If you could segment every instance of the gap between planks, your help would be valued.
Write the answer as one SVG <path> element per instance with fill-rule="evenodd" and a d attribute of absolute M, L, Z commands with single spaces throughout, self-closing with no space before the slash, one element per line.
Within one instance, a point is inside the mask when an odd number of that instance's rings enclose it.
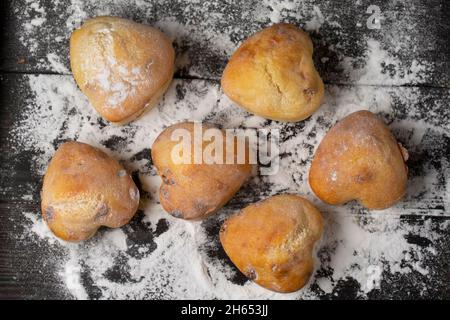
<path fill-rule="evenodd" d="M 339 86 L 358 87 L 369 87 L 392 88 L 419 88 L 442 89 L 450 89 L 450 85 L 448 86 L 425 83 L 423 84 L 401 84 L 397 85 L 375 84 L 365 84 L 361 83 L 324 81 L 325 85 Z M 61 73 L 50 71 L 10 71 L 0 70 L 0 75 L 38 75 L 61 76 L 69 76 L 73 77 L 71 73 Z M 193 76 L 187 75 L 181 76 L 174 76 L 173 79 L 176 80 L 196 80 L 201 81 L 220 82 L 220 78 L 213 78 Z"/>
<path fill-rule="evenodd" d="M 390 216 L 395 216 L 400 219 L 401 218 L 411 219 L 430 218 L 440 218 L 445 220 L 450 219 L 450 213 L 444 212 L 439 209 L 406 208 L 399 208 L 398 212 L 389 213 Z M 17 206 L 25 207 L 30 211 L 38 210 L 40 213 L 40 203 L 35 200 L 15 200 L 9 199 L 7 200 L 3 199 L 0 203 L 0 210 L 11 211 L 15 210 Z M 328 215 L 337 215 L 347 217 L 364 217 L 369 218 L 373 216 L 382 215 L 384 212 L 377 210 L 366 212 L 355 212 L 345 213 L 337 211 L 338 212 L 333 212 L 333 210 L 327 210 L 322 209 L 322 212 Z M 409 211 L 417 211 L 425 210 L 429 212 L 426 213 L 412 213 Z M 360 210 L 364 210 L 362 206 Z M 247 205 L 247 202 L 242 204 Z"/>

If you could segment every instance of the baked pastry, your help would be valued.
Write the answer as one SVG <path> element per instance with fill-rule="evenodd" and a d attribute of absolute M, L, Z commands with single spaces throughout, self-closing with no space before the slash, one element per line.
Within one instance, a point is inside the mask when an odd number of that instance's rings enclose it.
<path fill-rule="evenodd" d="M 200 163 L 195 163 L 194 158 L 194 126 L 194 122 L 183 122 L 171 126 L 165 129 L 154 142 L 151 152 L 152 159 L 158 173 L 162 179 L 159 196 L 162 207 L 174 217 L 186 219 L 199 219 L 204 218 L 216 212 L 229 201 L 251 175 L 253 166 L 249 162 L 247 153 L 242 164 L 237 163 L 237 148 L 226 148 L 225 132 L 209 124 L 201 124 L 202 128 L 200 132 L 202 136 L 207 129 L 216 130 L 217 134 L 223 136 L 223 158 L 215 162 L 208 162 L 201 159 Z M 172 138 L 179 129 L 191 138 L 186 145 L 192 148 L 186 162 L 177 161 L 173 155 L 179 145 L 185 142 Z M 204 155 L 209 143 L 203 140 L 199 145 L 201 154 Z M 227 153 L 231 156 L 232 162 L 226 162 Z"/>
<path fill-rule="evenodd" d="M 321 104 L 324 93 L 324 85 L 315 67 L 312 59 L 313 47 L 310 37 L 304 32 L 293 25 L 282 23 L 263 29 L 245 40 L 232 56 L 224 70 L 221 83 L 225 94 L 236 103 L 250 112 L 265 118 L 282 121 L 300 121 L 310 116 Z"/>
<path fill-rule="evenodd" d="M 239 270 L 256 283 L 268 289 L 278 292 L 291 292 L 299 290 L 307 283 L 314 269 L 313 249 L 316 242 L 321 237 L 323 230 L 323 220 L 319 211 L 307 200 L 299 196 L 290 194 L 284 194 L 271 197 L 263 201 L 250 205 L 227 219 L 222 226 L 220 233 L 220 240 L 226 253 Z"/>
<path fill-rule="evenodd" d="M 101 116 L 107 120 L 119 124 L 124 124 L 136 118 L 156 104 L 167 89 L 173 77 L 175 54 L 170 40 L 160 31 L 147 25 L 116 17 L 103 16 L 87 20 L 81 27 L 72 33 L 70 41 L 70 62 L 73 75 L 82 92 L 87 96 L 90 102 Z"/>
<path fill-rule="evenodd" d="M 76 142 L 68 142 L 61 145 L 52 158 L 44 178 L 41 196 L 41 206 L 43 218 L 56 236 L 64 240 L 75 242 L 87 239 L 94 235 L 100 226 L 115 228 L 125 225 L 134 216 L 139 204 L 139 192 L 131 177 L 127 173 L 123 166 L 103 152 L 87 144 Z"/>
<path fill-rule="evenodd" d="M 318 147 L 311 165 L 309 176 L 309 184 L 316 195 L 322 200 L 330 204 L 337 205 L 353 200 L 357 200 L 365 207 L 369 209 L 383 209 L 391 206 L 398 201 L 405 194 L 407 185 L 407 167 L 405 163 L 408 158 L 408 152 L 396 140 L 386 125 L 374 114 L 366 110 L 362 110 L 351 114 L 339 121 L 325 136 Z"/>

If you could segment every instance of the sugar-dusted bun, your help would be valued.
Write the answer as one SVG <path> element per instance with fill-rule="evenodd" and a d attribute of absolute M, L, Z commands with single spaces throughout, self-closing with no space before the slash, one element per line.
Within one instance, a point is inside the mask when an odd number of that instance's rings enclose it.
<path fill-rule="evenodd" d="M 120 164 L 103 152 L 87 144 L 76 142 L 67 142 L 60 146 L 53 157 L 45 174 L 41 198 L 41 206 L 43 217 L 54 234 L 63 240 L 76 242 L 87 239 L 94 235 L 100 226 L 116 228 L 128 223 L 137 210 L 139 203 L 139 191 L 131 178 Z"/>
<path fill-rule="evenodd" d="M 73 32 L 70 41 L 70 59 L 73 75 L 82 92 L 86 95 L 93 106 L 102 117 L 114 123 L 124 124 L 138 117 L 146 110 L 154 106 L 167 89 L 173 77 L 175 54 L 170 40 L 160 31 L 152 27 L 121 18 L 104 16 L 91 19 L 85 22 L 82 27 Z"/>
<path fill-rule="evenodd" d="M 324 93 L 324 85 L 312 61 L 313 46 L 310 38 L 306 33 L 291 24 L 276 24 L 264 29 L 245 40 L 232 56 L 225 69 L 221 81 L 224 92 L 232 100 L 250 112 L 269 119 L 284 121 L 298 121 L 307 118 L 320 106 Z"/>

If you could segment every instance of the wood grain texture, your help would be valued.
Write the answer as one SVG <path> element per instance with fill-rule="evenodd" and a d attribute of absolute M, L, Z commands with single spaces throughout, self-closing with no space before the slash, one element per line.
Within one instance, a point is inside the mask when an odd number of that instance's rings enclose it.
<path fill-rule="evenodd" d="M 25 26 L 41 13 L 18 1 L 1 2 L 0 95 L 0 240 L 0 299 L 73 299 L 59 275 L 65 254 L 63 249 L 49 244 L 29 231 L 32 226 L 29 216 L 38 219 L 42 171 L 54 150 L 66 139 L 85 139 L 119 159 L 131 170 L 145 201 L 152 201 L 152 192 L 140 181 L 141 177 L 155 175 L 150 156 L 150 144 L 138 150 L 127 148 L 139 138 L 140 125 L 129 125 L 118 131 L 98 117 L 78 90 L 70 74 L 67 43 L 71 30 L 79 19 L 109 13 L 158 26 L 174 39 L 178 60 L 177 78 L 157 109 L 163 126 L 184 119 L 180 108 L 187 109 L 192 120 L 207 120 L 227 128 L 244 127 L 254 119 L 224 97 L 218 81 L 229 56 L 241 41 L 276 18 L 272 6 L 255 1 L 217 1 L 193 3 L 186 1 L 104 1 L 78 2 L 63 0 L 56 2 L 46 0 L 36 1 L 47 13 L 41 25 L 29 32 Z M 406 274 L 385 270 L 379 289 L 371 291 L 366 297 L 375 299 L 450 298 L 450 227 L 449 196 L 450 162 L 449 55 L 448 34 L 450 30 L 448 1 L 440 0 L 397 1 L 393 4 L 383 1 L 296 1 L 278 14 L 280 19 L 308 29 L 315 46 L 315 63 L 327 84 L 325 103 L 313 117 L 302 122 L 290 124 L 266 121 L 261 126 L 280 130 L 281 170 L 289 184 L 267 177 L 251 180 L 225 207 L 221 213 L 206 220 L 201 225 L 208 237 L 200 252 L 207 258 L 231 269 L 229 281 L 241 286 L 247 281 L 232 265 L 219 245 L 218 232 L 221 221 L 232 211 L 276 193 L 301 192 L 315 200 L 330 226 L 339 221 L 355 220 L 369 229 L 372 224 L 370 212 L 353 203 L 340 209 L 322 205 L 308 190 L 306 176 L 313 153 L 323 135 L 342 115 L 358 108 L 367 108 L 380 116 L 410 153 L 408 194 L 391 212 L 399 226 L 415 227 L 402 237 L 414 248 L 414 254 L 423 254 L 422 263 L 430 272 L 422 273 L 415 270 Z M 157 248 L 156 239 L 170 228 L 170 222 L 160 218 L 151 229 L 140 212 L 123 230 L 128 237 L 126 256 L 140 258 L 137 248 L 146 248 L 151 252 Z M 309 289 L 320 299 L 360 298 L 360 284 L 352 277 L 333 283 L 332 292 L 325 293 L 316 280 Z M 374 43 L 391 59 L 369 77 L 361 78 L 352 71 L 364 68 L 368 47 Z M 320 263 L 316 279 L 330 277 L 336 244 L 331 226 L 319 255 Z M 82 266 L 81 279 L 89 298 L 103 298 L 102 288 L 96 282 L 88 266 Z M 366 9 L 370 4 L 379 5 L 383 14 L 381 30 L 370 30 L 364 27 L 368 16 Z M 133 282 L 119 259 L 105 276 L 119 283 Z M 42 117 L 41 125 L 54 132 L 45 146 L 33 143 L 40 131 L 30 126 Z M 418 77 L 403 77 L 402 72 L 413 70 L 415 63 L 425 67 Z M 45 100 L 53 93 L 60 95 L 60 105 L 55 106 Z M 56 106 L 64 117 L 46 118 Z M 148 298 L 168 297 L 162 293 L 149 293 Z M 53 54 L 61 65 L 49 61 L 49 53 Z M 108 232 L 102 229 L 95 239 L 99 239 Z M 148 135 L 155 135 L 161 127 L 156 127 Z M 420 231 L 425 225 L 429 235 Z M 42 83 L 38 91 L 35 86 Z"/>
<path fill-rule="evenodd" d="M 42 178 L 35 161 L 44 150 L 19 145 L 24 135 L 36 136 L 33 127 L 19 133 L 9 130 L 25 119 L 32 116 L 30 108 L 45 116 L 48 112 L 44 109 L 55 107 L 50 104 L 37 103 L 32 85 L 36 81 L 46 83 L 41 94 L 52 91 L 52 86 L 71 86 L 71 90 L 65 91 L 62 108 L 75 118 L 92 116 L 90 129 L 77 129 L 77 121 L 65 123 L 63 119 L 43 124 L 53 126 L 57 134 L 48 146 L 54 150 L 65 140 L 95 136 L 92 142 L 122 160 L 128 168 L 137 167 L 135 178 L 154 174 L 149 148 L 130 153 L 125 149 L 136 139 L 134 126 L 125 127 L 111 135 L 112 125 L 102 123 L 102 135 L 98 129 L 98 118 L 87 103 L 73 107 L 72 102 L 79 95 L 71 76 L 47 75 L 36 76 L 9 74 L 1 76 L 1 123 L 0 142 L 4 151 L 0 155 L 0 173 L 2 184 L 0 195 L 0 212 L 3 223 L 0 229 L 0 236 L 5 244 L 0 253 L 1 269 L 1 295 L 6 298 L 28 298 L 32 299 L 71 298 L 57 273 L 60 267 L 57 259 L 64 259 L 63 252 L 26 231 L 31 221 L 21 213 L 28 212 L 39 219 L 39 194 Z M 421 262 L 432 271 L 427 275 L 416 272 L 403 274 L 385 272 L 380 289 L 369 292 L 368 298 L 448 298 L 450 243 L 446 221 L 450 220 L 450 214 L 446 210 L 446 187 L 449 169 L 449 135 L 440 129 L 448 126 L 449 112 L 442 109 L 449 97 L 448 90 L 436 88 L 380 87 L 364 89 L 365 95 L 373 95 L 374 105 L 370 107 L 386 121 L 397 137 L 410 151 L 410 182 L 408 194 L 390 214 L 396 215 L 399 225 L 420 227 L 405 235 L 405 239 L 419 250 L 425 250 L 431 245 L 439 251 L 429 255 Z M 264 126 L 281 130 L 281 149 L 286 151 L 281 164 L 282 173 L 291 175 L 294 185 L 290 189 L 266 176 L 249 183 L 226 205 L 221 214 L 212 217 L 202 223 L 209 240 L 203 249 L 208 257 L 232 267 L 219 244 L 218 231 L 221 222 L 228 213 L 273 194 L 285 191 L 307 193 L 306 173 L 316 144 L 315 134 L 319 139 L 337 119 L 338 113 L 333 109 L 342 94 L 358 97 L 358 87 L 328 85 L 325 105 L 311 118 L 303 122 L 290 124 L 267 121 Z M 172 115 L 167 121 L 178 121 L 174 109 L 178 105 L 192 109 L 192 117 L 231 127 L 236 126 L 235 120 L 252 117 L 234 106 L 222 95 L 217 83 L 200 80 L 176 80 L 158 107 L 160 115 Z M 154 240 L 164 231 L 166 222 L 159 221 L 160 231 L 150 232 L 140 213 L 123 230 L 130 237 L 129 248 L 143 247 L 156 248 Z M 315 200 L 316 204 L 325 215 L 329 226 L 353 218 L 370 227 L 368 211 L 353 203 L 338 211 Z M 358 298 L 359 284 L 353 279 L 341 279 L 334 287 L 332 293 L 323 293 L 318 285 L 313 283 L 310 289 L 323 298 Z M 326 276 L 330 271 L 329 259 L 334 255 L 333 230 L 331 230 L 319 254 L 321 265 L 317 275 Z M 88 269 L 83 269 L 82 276 L 90 298 L 99 298 L 103 295 L 91 277 Z M 108 276 L 117 281 L 129 281 L 126 270 L 122 270 L 120 260 L 115 271 Z M 218 96 L 215 106 L 196 105 L 197 98 L 206 95 Z M 384 110 L 375 97 L 387 95 L 393 102 L 389 110 Z M 243 284 L 247 280 L 236 270 L 230 281 Z M 308 150 L 306 160 L 291 155 L 301 149 Z M 150 202 L 149 191 L 138 182 L 145 200 Z M 425 223 L 431 231 L 428 236 L 419 231 Z M 308 138 L 298 145 L 292 144 L 295 139 L 303 136 Z M 415 120 L 422 122 L 423 132 L 414 124 Z M 195 116 L 197 110 L 203 108 L 210 110 Z M 431 173 L 436 179 L 423 179 Z M 439 234 L 439 243 L 431 240 Z M 105 229 L 95 238 L 100 240 Z"/>
<path fill-rule="evenodd" d="M 353 68 L 362 64 L 361 60 L 367 53 L 369 39 L 377 41 L 382 49 L 387 51 L 398 59 L 398 66 L 387 60 L 380 70 L 383 74 L 396 74 L 403 79 L 403 73 L 417 65 L 425 68 L 420 78 L 412 80 L 404 79 L 404 84 L 420 84 L 430 86 L 449 86 L 449 48 L 447 35 L 450 31 L 449 2 L 444 0 L 363 1 L 316 1 L 312 0 L 294 1 L 274 1 L 272 6 L 260 1 L 225 1 L 191 2 L 186 0 L 164 1 L 77 1 L 63 0 L 56 2 L 48 0 L 38 1 L 40 7 L 45 9 L 45 17 L 22 0 L 16 0 L 2 3 L 3 23 L 2 60 L 0 64 L 0 71 L 34 73 L 69 73 L 68 43 L 71 31 L 87 18 L 99 15 L 110 14 L 157 26 L 172 38 L 177 52 L 177 77 L 208 79 L 220 79 L 222 71 L 230 55 L 241 42 L 250 35 L 277 20 L 293 23 L 309 31 L 315 47 L 314 59 L 319 72 L 326 83 L 356 84 L 360 80 L 351 74 Z M 366 11 L 370 5 L 378 5 L 381 11 L 381 29 L 368 29 L 366 25 L 370 15 Z M 58 69 L 48 60 L 50 52 L 65 66 L 65 70 Z M 27 23 L 33 18 L 43 18 L 38 27 L 27 30 Z M 375 78 L 373 84 L 385 85 Z M 37 37 L 40 41 L 31 41 Z"/>

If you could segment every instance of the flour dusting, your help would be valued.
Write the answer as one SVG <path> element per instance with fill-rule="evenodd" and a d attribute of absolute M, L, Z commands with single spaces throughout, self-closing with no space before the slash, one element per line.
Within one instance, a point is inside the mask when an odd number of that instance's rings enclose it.
<path fill-rule="evenodd" d="M 22 22 L 19 41 L 29 50 L 31 58 L 37 60 L 37 68 L 65 74 L 69 68 L 68 44 L 71 32 L 89 18 L 104 15 L 110 15 L 127 18 L 159 28 L 171 38 L 175 47 L 177 75 L 218 80 L 229 57 L 244 39 L 261 29 L 274 23 L 286 22 L 295 24 L 310 33 L 314 44 L 316 65 L 326 81 L 378 85 L 393 85 L 429 83 L 436 74 L 436 63 L 441 65 L 447 62 L 437 52 L 436 28 L 417 19 L 427 14 L 413 3 L 401 1 L 380 5 L 380 28 L 355 32 L 355 24 L 361 29 L 365 28 L 370 15 L 366 11 L 370 4 L 363 1 L 354 3 L 350 10 L 336 10 L 334 1 L 292 0 L 266 0 L 256 5 L 250 2 L 231 3 L 224 5 L 215 0 L 204 5 L 200 2 L 178 0 L 170 2 L 161 0 L 157 1 L 124 0 L 88 1 L 76 0 L 56 1 L 44 7 L 41 0 L 27 0 L 27 5 L 17 9 L 17 14 Z M 433 60 L 429 58 L 431 54 L 436 55 Z"/>
<path fill-rule="evenodd" d="M 395 293 L 396 283 L 409 283 L 420 290 L 421 295 L 443 284 L 439 278 L 435 280 L 434 260 L 440 258 L 446 234 L 450 229 L 449 219 L 444 219 L 450 211 L 450 167 L 441 144 L 449 138 L 450 126 L 448 99 L 436 101 L 431 93 L 412 87 L 386 87 L 426 83 L 435 67 L 412 55 L 400 58 L 402 53 L 408 52 L 410 41 L 395 34 L 396 30 L 415 25 L 410 18 L 395 19 L 393 8 L 382 8 L 385 21 L 394 21 L 395 30 L 388 30 L 386 39 L 381 39 L 376 30 L 357 39 L 350 37 L 345 29 L 349 19 L 334 16 L 329 9 L 333 4 L 329 1 L 266 1 L 255 9 L 249 4 L 225 10 L 220 1 L 192 3 L 173 10 L 165 1 L 83 1 L 79 0 L 55 1 L 46 11 L 40 1 L 26 0 L 27 5 L 18 15 L 23 21 L 20 40 L 33 56 L 44 50 L 38 61 L 38 67 L 61 75 L 26 75 L 19 86 L 30 95 L 15 121 L 8 140 L 18 158 L 25 152 L 31 159 L 31 173 L 42 177 L 53 154 L 63 141 L 75 140 L 91 144 L 119 160 L 139 184 L 142 199 L 139 211 L 129 224 L 119 229 L 101 229 L 91 240 L 78 244 L 69 244 L 55 238 L 42 219 L 39 210 L 24 209 L 21 213 L 26 229 L 18 238 L 25 245 L 38 242 L 40 246 L 57 249 L 58 255 L 48 257 L 48 263 L 57 267 L 60 284 L 65 292 L 78 299 L 311 299 L 336 297 L 342 290 L 350 290 L 354 297 L 374 297 Z M 280 130 L 280 171 L 274 176 L 254 176 L 219 213 L 201 222 L 189 222 L 174 218 L 164 212 L 158 200 L 160 180 L 151 162 L 150 149 L 154 140 L 165 127 L 183 120 L 209 121 L 225 128 L 264 128 Z M 207 80 L 174 80 L 159 104 L 139 119 L 125 126 L 114 126 L 101 119 L 78 88 L 69 72 L 68 41 L 71 32 L 89 17 L 108 14 L 132 18 L 141 17 L 141 21 L 158 27 L 172 39 L 177 51 L 178 74 Z M 264 26 L 284 21 L 294 23 L 309 31 L 321 55 L 316 64 L 336 85 L 327 85 L 324 103 L 312 117 L 299 123 L 279 123 L 251 115 L 239 108 L 224 95 L 217 81 L 228 58 L 241 41 Z M 272 293 L 247 280 L 227 259 L 218 240 L 219 227 L 226 217 L 246 204 L 283 192 L 298 193 L 313 201 L 324 216 L 325 230 L 323 238 L 316 246 L 316 269 L 308 285 L 299 292 L 288 294 Z M 366 108 L 380 116 L 410 153 L 408 190 L 403 200 L 390 209 L 370 212 L 353 202 L 342 206 L 328 206 L 318 200 L 310 190 L 307 179 L 310 164 L 316 148 L 330 127 L 349 113 Z M 21 189 L 20 199 L 39 206 L 39 192 L 25 184 Z M 108 74 L 99 73 L 98 83 L 112 89 Z M 57 32 L 49 18 L 52 14 L 61 20 Z M 352 25 L 365 26 L 366 15 L 362 14 Z M 133 77 L 141 70 L 127 70 L 127 76 Z M 57 43 L 49 49 L 41 48 L 42 43 Z M 238 20 L 239 24 L 228 22 L 229 16 Z M 118 83 L 114 90 L 120 93 L 124 90 Z M 118 95 L 111 97 L 117 102 L 123 97 Z M 367 9 L 358 2 L 362 13 Z M 361 84 L 348 87 L 342 83 Z M 5 188 L 2 193 L 13 193 Z"/>
<path fill-rule="evenodd" d="M 351 79 L 362 85 L 374 85 L 378 84 L 389 85 L 398 85 L 416 83 L 423 79 L 428 72 L 430 67 L 421 63 L 416 60 L 411 61 L 409 66 L 405 67 L 404 63 L 400 61 L 400 59 L 393 57 L 386 51 L 381 48 L 380 42 L 370 38 L 367 42 L 367 50 L 365 54 L 366 58 L 364 66 L 360 68 L 355 66 L 356 63 L 354 58 L 345 57 L 341 63 L 342 68 L 348 71 L 351 77 Z"/>
<path fill-rule="evenodd" d="M 387 274 L 428 274 L 430 266 L 424 259 L 439 253 L 440 234 L 427 219 L 421 225 L 411 224 L 401 216 L 416 202 L 422 191 L 412 184 L 404 201 L 390 209 L 379 212 L 367 212 L 354 202 L 342 207 L 327 206 L 317 200 L 309 189 L 306 179 L 314 150 L 331 125 L 349 113 L 363 107 L 380 114 L 391 112 L 395 100 L 400 99 L 407 104 L 414 89 L 407 88 L 397 91 L 374 87 L 348 88 L 328 86 L 324 105 L 301 128 L 271 121 L 267 123 L 244 112 L 227 99 L 217 85 L 202 81 L 187 81 L 175 80 L 160 104 L 142 118 L 124 127 L 110 125 L 98 126 L 99 119 L 70 76 L 29 76 L 28 85 L 34 96 L 24 111 L 27 117 L 17 125 L 14 136 L 20 146 L 34 150 L 36 169 L 42 175 L 60 140 L 73 139 L 89 143 L 120 159 L 129 171 L 137 172 L 144 193 L 141 211 L 131 224 L 116 230 L 102 230 L 92 239 L 80 245 L 69 245 L 55 239 L 42 220 L 39 212 L 24 214 L 30 224 L 29 231 L 50 245 L 62 247 L 67 254 L 60 258 L 61 280 L 73 296 L 80 299 L 91 298 L 168 298 L 179 299 L 196 298 L 245 299 L 317 298 L 325 294 L 332 294 L 339 283 L 350 278 L 359 284 L 359 295 L 364 296 L 379 288 L 372 285 L 373 269 L 379 272 L 378 284 Z M 233 204 L 205 222 L 188 222 L 173 218 L 164 212 L 159 203 L 157 194 L 160 180 L 147 157 L 135 156 L 149 149 L 157 135 L 165 126 L 185 119 L 213 121 L 227 127 L 251 126 L 279 129 L 282 133 L 281 152 L 290 154 L 282 158 L 279 174 L 272 176 L 255 176 L 236 198 L 245 204 L 281 192 L 296 192 L 313 200 L 323 214 L 326 222 L 325 234 L 317 250 L 316 273 L 309 286 L 297 293 L 285 295 L 270 292 L 249 281 L 245 281 L 237 270 L 221 257 L 218 239 L 218 226 L 233 210 Z M 430 167 L 425 174 L 427 180 L 427 198 L 442 194 L 440 180 Z M 426 128 L 412 136 L 415 143 L 423 141 L 429 133 L 442 134 L 443 130 L 425 122 Z M 423 247 L 408 241 L 411 234 L 427 238 L 431 245 Z M 87 285 L 80 273 L 87 274 L 92 284 Z M 409 122 L 410 130 L 417 130 L 415 122 Z M 141 236 L 148 240 L 140 242 L 136 239 Z M 116 144 L 107 141 L 114 136 Z M 39 125 L 45 119 L 48 126 Z M 391 125 L 396 132 L 396 120 Z M 254 190 L 248 195 L 245 188 Z M 446 223 L 438 228 L 449 228 Z M 403 140 L 407 147 L 411 141 Z"/>

